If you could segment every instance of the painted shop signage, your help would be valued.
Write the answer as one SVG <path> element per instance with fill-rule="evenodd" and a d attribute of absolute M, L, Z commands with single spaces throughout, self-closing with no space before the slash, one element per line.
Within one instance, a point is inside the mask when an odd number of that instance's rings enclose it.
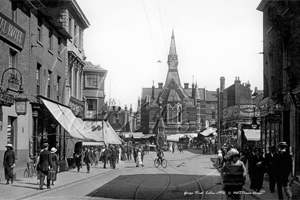
<path fill-rule="evenodd" d="M 78 117 L 82 118 L 84 115 L 84 106 L 85 106 L 83 102 L 73 97 L 71 97 L 69 103 L 69 105 L 73 113 L 76 117 Z"/>
<path fill-rule="evenodd" d="M 18 47 L 22 49 L 24 48 L 24 44 L 25 40 L 26 31 L 23 29 L 10 19 L 0 12 L 0 37 L 2 37 L 12 43 Z"/>
<path fill-rule="evenodd" d="M 256 117 L 260 117 L 260 113 L 259 110 L 256 105 L 246 104 L 248 105 L 236 105 L 228 107 L 223 109 L 223 118 L 226 119 L 230 119 L 247 118 L 251 118 L 255 116 Z"/>

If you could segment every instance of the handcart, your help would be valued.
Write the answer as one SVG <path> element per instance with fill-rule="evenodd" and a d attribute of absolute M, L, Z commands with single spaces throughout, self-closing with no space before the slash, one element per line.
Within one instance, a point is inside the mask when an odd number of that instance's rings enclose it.
<path fill-rule="evenodd" d="M 226 195 L 226 199 L 233 199 L 240 200 L 242 196 L 244 197 L 242 189 L 243 189 L 243 185 L 245 184 L 245 179 L 243 175 L 243 167 L 241 166 L 226 165 L 222 168 L 221 173 L 223 184 L 223 190 L 225 191 Z"/>

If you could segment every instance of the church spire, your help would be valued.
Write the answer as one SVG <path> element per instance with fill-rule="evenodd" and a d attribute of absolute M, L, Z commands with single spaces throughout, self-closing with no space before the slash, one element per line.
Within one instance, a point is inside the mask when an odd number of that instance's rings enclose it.
<path fill-rule="evenodd" d="M 178 64 L 178 56 L 176 50 L 175 39 L 174 34 L 174 30 L 172 30 L 172 34 L 171 39 L 170 49 L 168 57 L 168 62 L 167 62 L 169 67 L 166 81 L 166 85 L 168 85 L 173 78 L 178 85 L 182 85 L 180 83 L 180 81 L 177 68 Z"/>
<path fill-rule="evenodd" d="M 170 56 L 176 55 L 177 57 L 176 47 L 175 43 L 174 30 L 172 30 L 171 44 L 170 45 L 169 57 L 170 59 Z"/>

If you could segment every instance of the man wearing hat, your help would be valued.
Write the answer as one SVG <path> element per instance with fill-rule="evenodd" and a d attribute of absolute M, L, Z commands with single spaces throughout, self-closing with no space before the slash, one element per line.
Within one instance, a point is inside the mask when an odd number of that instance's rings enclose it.
<path fill-rule="evenodd" d="M 50 152 L 48 150 L 48 143 L 44 143 L 43 146 L 43 150 L 40 152 L 38 164 L 38 169 L 40 173 L 40 182 L 39 189 L 42 190 L 43 188 L 45 177 L 48 176 L 48 172 L 50 168 L 52 168 L 51 162 L 50 159 Z M 51 189 L 50 184 L 50 179 L 47 179 L 47 189 Z"/>
<path fill-rule="evenodd" d="M 279 153 L 277 163 L 277 181 L 278 197 L 279 199 L 283 199 L 282 188 L 282 186 L 285 192 L 288 197 L 288 199 L 292 199 L 292 195 L 288 182 L 288 178 L 292 171 L 292 159 L 290 155 L 287 151 L 287 148 L 288 146 L 286 142 L 280 142 L 279 145 Z"/>
<path fill-rule="evenodd" d="M 5 146 L 7 149 L 4 154 L 3 165 L 5 173 L 5 179 L 7 180 L 6 184 L 9 184 L 9 180 L 11 180 L 11 184 L 13 184 L 13 180 L 14 176 L 13 173 L 13 169 L 15 166 L 15 155 L 13 150 L 13 146 L 12 144 L 8 144 Z"/>
<path fill-rule="evenodd" d="M 269 149 L 269 153 L 266 154 L 266 160 L 265 158 L 266 163 L 267 171 L 269 178 L 269 188 L 271 193 L 273 193 L 275 191 L 276 177 L 276 160 L 278 155 L 275 151 L 275 146 L 270 146 Z"/>

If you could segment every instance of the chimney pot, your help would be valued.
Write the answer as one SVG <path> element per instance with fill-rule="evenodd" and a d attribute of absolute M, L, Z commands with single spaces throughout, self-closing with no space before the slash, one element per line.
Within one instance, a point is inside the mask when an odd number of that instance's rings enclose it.
<path fill-rule="evenodd" d="M 184 83 L 184 89 L 188 89 L 189 87 L 189 83 Z"/>
<path fill-rule="evenodd" d="M 160 89 L 162 89 L 163 85 L 163 83 L 158 83 L 159 90 Z"/>

